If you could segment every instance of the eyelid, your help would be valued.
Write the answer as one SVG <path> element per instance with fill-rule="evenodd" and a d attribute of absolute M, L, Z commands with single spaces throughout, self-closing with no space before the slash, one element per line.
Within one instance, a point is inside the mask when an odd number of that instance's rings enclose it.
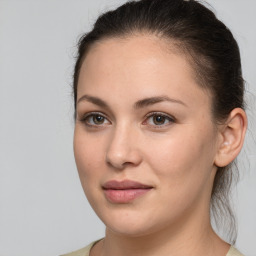
<path fill-rule="evenodd" d="M 170 125 L 176 122 L 176 118 L 168 114 L 163 112 L 154 111 L 145 115 L 144 121 L 142 123 L 143 125 L 147 125 L 157 129 L 161 128 L 165 128 L 165 127 Z M 79 120 L 80 121 L 85 125 L 89 127 L 101 128 L 110 124 L 112 124 L 107 115 L 104 113 L 96 111 L 92 111 L 92 112 L 85 113 Z M 168 120 L 169 120 L 168 124 L 156 125 L 152 125 L 147 123 L 147 120 L 151 117 L 153 117 L 157 115 L 162 116 Z M 93 115 L 99 115 L 106 119 L 109 123 L 107 124 L 91 124 L 85 120 L 91 116 L 95 116 Z"/>
<path fill-rule="evenodd" d="M 152 111 L 154 112 L 151 112 L 145 115 L 147 116 L 144 117 L 150 117 L 154 115 L 159 115 L 169 118 L 173 120 L 175 120 L 175 118 L 171 115 L 164 112 L 156 111 Z"/>
<path fill-rule="evenodd" d="M 176 122 L 176 118 L 175 118 L 172 116 L 163 112 L 159 112 L 156 111 L 148 113 L 145 117 L 146 118 L 144 122 L 143 120 L 143 123 L 151 117 L 155 116 L 156 115 L 162 116 L 168 119 L 169 121 L 169 123 L 168 124 L 158 125 L 150 125 L 151 127 L 158 128 L 158 129 L 161 128 L 171 125 L 171 124 Z"/>
<path fill-rule="evenodd" d="M 89 112 L 83 115 L 82 118 L 79 119 L 80 121 L 86 125 L 86 126 L 99 128 L 103 126 L 106 126 L 106 124 L 97 125 L 95 124 L 89 124 L 87 121 L 86 123 L 86 119 L 90 117 L 90 116 L 99 115 L 105 118 L 109 123 L 110 125 L 111 123 L 109 119 L 106 114 L 102 113 L 103 112 L 91 111 L 93 112 Z"/>

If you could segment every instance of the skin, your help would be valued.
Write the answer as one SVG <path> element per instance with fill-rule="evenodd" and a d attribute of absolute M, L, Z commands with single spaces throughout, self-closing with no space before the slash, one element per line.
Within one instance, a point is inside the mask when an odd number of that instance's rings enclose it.
<path fill-rule="evenodd" d="M 225 162 L 230 162 L 238 153 L 229 154 L 227 148 L 228 144 L 223 142 L 229 138 L 223 126 L 216 128 L 211 112 L 211 96 L 197 84 L 192 67 L 185 57 L 167 49 L 167 42 L 150 35 L 141 35 L 122 39 L 115 38 L 102 41 L 92 47 L 86 57 L 81 68 L 78 84 L 77 116 L 74 135 L 74 152 L 81 183 L 88 200 L 99 217 L 106 224 L 106 238 L 94 246 L 90 254 L 110 256 L 121 255 L 170 255 L 174 256 L 195 255 L 226 255 L 229 245 L 220 239 L 211 229 L 209 211 L 212 186 L 217 168 L 216 161 L 221 165 L 225 154 L 230 157 Z M 111 203 L 104 195 L 102 185 L 109 180 L 121 181 L 126 179 L 136 181 L 153 187 L 149 192 L 127 203 Z M 135 107 L 136 102 L 153 97 L 162 97 L 161 102 L 149 103 Z M 161 114 L 163 123 L 156 123 L 154 117 Z M 95 122 L 95 112 L 102 118 L 100 123 Z M 240 114 L 245 119 L 241 110 L 232 115 L 236 117 Z M 231 116 L 230 120 L 236 119 Z"/>

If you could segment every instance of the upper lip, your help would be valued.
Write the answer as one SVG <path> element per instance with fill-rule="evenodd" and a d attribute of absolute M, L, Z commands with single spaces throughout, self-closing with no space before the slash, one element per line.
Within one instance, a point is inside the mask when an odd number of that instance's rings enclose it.
<path fill-rule="evenodd" d="M 149 185 L 148 185 L 137 182 L 136 181 L 128 180 L 119 181 L 115 180 L 111 180 L 103 184 L 103 189 L 123 190 L 128 189 L 149 189 L 154 187 Z"/>

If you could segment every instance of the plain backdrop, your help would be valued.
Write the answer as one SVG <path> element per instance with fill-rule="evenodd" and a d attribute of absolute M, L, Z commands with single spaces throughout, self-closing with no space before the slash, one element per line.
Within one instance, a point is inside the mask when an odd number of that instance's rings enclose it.
<path fill-rule="evenodd" d="M 96 17 L 102 12 L 113 8 L 126 1 L 116 0 L 0 0 L 0 256 L 53 256 L 79 249 L 94 240 L 104 236 L 104 226 L 92 211 L 84 196 L 77 173 L 73 156 L 72 140 L 73 132 L 73 106 L 71 88 L 76 42 L 82 33 L 88 31 Z M 234 203 L 238 218 L 239 235 L 236 246 L 248 256 L 256 256 L 256 148 L 255 144 L 256 116 L 255 108 L 256 82 L 255 70 L 256 62 L 256 0 L 209 0 L 218 16 L 232 31 L 240 46 L 244 75 L 247 85 L 248 114 L 250 122 L 250 131 L 247 135 L 245 148 L 240 158 L 241 180 L 234 194 Z"/>

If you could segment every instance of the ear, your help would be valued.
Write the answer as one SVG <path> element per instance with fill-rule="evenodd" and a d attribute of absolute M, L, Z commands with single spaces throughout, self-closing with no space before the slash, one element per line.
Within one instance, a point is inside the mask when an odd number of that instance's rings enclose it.
<path fill-rule="evenodd" d="M 219 167 L 224 167 L 231 163 L 237 156 L 241 150 L 244 140 L 247 127 L 247 118 L 246 114 L 244 110 L 240 108 L 234 108 L 231 112 L 225 124 L 219 127 L 219 131 L 220 139 L 218 145 L 217 153 L 215 157 L 215 165 Z"/>

